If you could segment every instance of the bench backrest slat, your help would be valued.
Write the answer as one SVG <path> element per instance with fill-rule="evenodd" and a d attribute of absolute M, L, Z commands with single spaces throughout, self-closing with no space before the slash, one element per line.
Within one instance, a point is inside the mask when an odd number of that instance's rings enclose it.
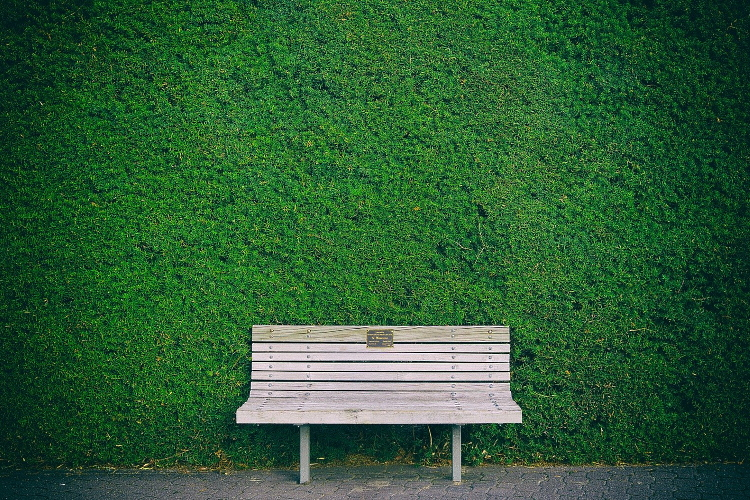
<path fill-rule="evenodd" d="M 383 371 L 387 372 L 394 371 L 411 371 L 431 373 L 438 372 L 473 372 L 496 371 L 509 371 L 509 363 L 436 363 L 406 362 L 402 363 L 392 362 L 371 362 L 367 363 L 355 362 L 350 363 L 344 362 L 317 363 L 293 362 L 253 362 L 253 371 L 263 371 L 274 370 L 284 372 L 292 371 L 309 372 L 328 372 L 332 371 L 347 372 L 352 372 L 354 377 L 360 378 L 360 373 L 377 372 Z"/>
<path fill-rule="evenodd" d="M 492 343 L 470 344 L 458 343 L 447 346 L 443 344 L 411 343 L 394 343 L 393 348 L 388 348 L 389 352 L 442 353 L 446 352 L 457 353 L 467 352 L 474 353 L 510 353 L 510 343 Z M 264 352 L 280 351 L 289 352 L 299 351 L 306 352 L 373 352 L 373 348 L 367 348 L 366 343 L 326 343 L 288 342 L 284 341 L 283 345 L 278 342 L 273 343 L 263 342 L 253 342 L 252 349 L 254 355 Z"/>
<path fill-rule="evenodd" d="M 444 352 L 440 353 L 432 352 L 425 353 L 405 352 L 396 352 L 391 349 L 384 349 L 359 352 L 320 352 L 316 351 L 304 352 L 254 352 L 253 357 L 254 361 L 271 363 L 284 361 L 297 362 L 361 362 L 368 361 L 373 362 L 378 361 L 399 362 L 461 362 L 478 363 L 509 362 L 509 354 L 505 353 L 492 354 L 482 353 L 462 353 Z"/>
<path fill-rule="evenodd" d="M 459 391 L 464 394 L 468 391 L 475 392 L 484 397 L 488 394 L 501 398 L 510 396 L 509 383 L 472 383 L 454 384 L 446 382 L 439 383 L 427 382 L 418 383 L 396 382 L 369 382 L 366 386 L 356 382 L 320 382 L 313 384 L 305 382 L 275 382 L 273 383 L 258 383 L 254 388 L 258 396 L 269 397 L 286 397 L 290 391 L 303 393 L 311 391 L 332 391 L 387 392 L 391 393 L 404 392 L 418 392 L 428 399 L 433 396 L 429 396 L 429 392 L 442 392 L 449 393 Z"/>
<path fill-rule="evenodd" d="M 386 329 L 394 332 L 394 342 L 425 342 L 450 343 L 473 342 L 510 342 L 510 329 L 506 326 L 452 326 L 448 327 L 440 326 L 308 326 L 286 325 L 255 325 L 253 329 L 253 341 L 258 342 L 277 342 L 281 341 L 298 342 L 361 342 L 365 337 L 368 330 L 379 329 Z"/>
<path fill-rule="evenodd" d="M 344 382 L 351 381 L 396 382 L 497 382 L 510 381 L 509 372 L 503 371 L 469 372 L 418 372 L 398 371 L 394 370 L 377 372 L 372 371 L 368 372 L 316 372 L 290 371 L 286 372 L 273 370 L 267 371 L 252 371 L 252 378 L 253 382 L 274 381 L 310 381 L 315 382 L 338 381 Z"/>

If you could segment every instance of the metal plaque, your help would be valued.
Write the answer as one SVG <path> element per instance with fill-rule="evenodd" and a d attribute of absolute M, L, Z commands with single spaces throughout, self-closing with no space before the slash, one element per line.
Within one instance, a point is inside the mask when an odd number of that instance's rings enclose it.
<path fill-rule="evenodd" d="M 393 330 L 380 329 L 376 330 L 367 330 L 367 348 L 373 347 L 378 348 L 389 347 L 393 347 Z"/>

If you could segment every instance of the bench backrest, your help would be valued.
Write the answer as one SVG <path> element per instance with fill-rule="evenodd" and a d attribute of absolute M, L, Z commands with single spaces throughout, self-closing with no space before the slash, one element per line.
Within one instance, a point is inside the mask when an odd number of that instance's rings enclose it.
<path fill-rule="evenodd" d="M 507 326 L 318 326 L 254 325 L 252 335 L 252 391 L 272 397 L 282 397 L 294 392 L 327 391 L 356 391 L 421 392 L 429 391 L 498 393 L 509 391 L 510 371 L 509 367 L 510 333 Z"/>

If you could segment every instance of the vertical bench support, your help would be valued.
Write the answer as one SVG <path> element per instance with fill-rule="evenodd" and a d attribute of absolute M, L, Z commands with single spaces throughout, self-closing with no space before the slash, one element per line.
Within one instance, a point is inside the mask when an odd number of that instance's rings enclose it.
<path fill-rule="evenodd" d="M 304 484 L 310 481 L 310 424 L 304 424 L 299 426 L 300 432 L 300 458 L 299 481 L 300 484 Z"/>
<path fill-rule="evenodd" d="M 461 482 L 461 433 L 462 425 L 452 425 L 452 468 L 453 480 L 456 484 Z"/>

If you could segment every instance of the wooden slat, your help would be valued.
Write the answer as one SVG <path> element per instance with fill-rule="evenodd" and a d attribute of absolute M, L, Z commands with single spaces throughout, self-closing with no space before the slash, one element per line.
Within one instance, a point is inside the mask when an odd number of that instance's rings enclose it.
<path fill-rule="evenodd" d="M 283 405 L 285 401 L 276 401 L 282 399 L 287 402 L 300 404 L 304 402 L 324 405 L 329 403 L 331 407 L 344 408 L 357 408 L 362 407 L 388 409 L 391 404 L 397 404 L 401 403 L 417 405 L 440 405 L 449 400 L 452 405 L 462 402 L 476 404 L 487 402 L 497 402 L 502 403 L 513 402 L 509 391 L 499 391 L 487 387 L 488 384 L 473 384 L 471 391 L 448 390 L 425 393 L 408 389 L 381 392 L 373 390 L 366 390 L 353 392 L 329 391 L 289 391 L 285 395 L 267 396 L 260 394 L 252 394 L 248 401 L 249 408 L 263 404 Z"/>
<path fill-rule="evenodd" d="M 444 353 L 448 352 L 463 353 L 486 353 L 491 352 L 510 353 L 510 345 L 506 343 L 486 343 L 476 344 L 466 343 L 452 345 L 423 343 L 395 344 L 390 348 L 368 348 L 365 343 L 361 343 L 283 342 L 272 343 L 262 342 L 254 342 L 251 347 L 254 354 L 267 351 L 280 352 L 369 352 L 386 351 L 404 353 L 410 352 L 421 353 L 439 352 Z"/>
<path fill-rule="evenodd" d="M 347 409 L 355 411 L 362 409 L 390 409 L 402 407 L 414 409 L 445 406 L 448 399 L 442 398 L 420 398 L 412 393 L 403 393 L 391 394 L 392 398 L 387 398 L 388 393 L 377 393 L 369 392 L 371 400 L 348 400 L 343 397 L 350 393 L 339 393 L 326 397 L 325 401 L 322 397 L 310 397 L 303 393 L 299 396 L 294 398 L 281 396 L 273 392 L 270 396 L 251 396 L 246 402 L 246 409 L 260 409 L 289 407 L 290 408 L 306 406 L 310 408 L 315 407 L 328 408 L 340 410 Z M 495 407 L 514 407 L 515 403 L 507 392 L 502 395 L 491 397 L 487 395 L 469 397 L 458 397 L 450 398 L 449 408 L 467 408 L 472 406 L 491 405 Z M 442 393 L 428 393 L 438 395 Z M 308 393 L 314 395 L 319 393 Z"/>
<path fill-rule="evenodd" d="M 398 371 L 361 373 L 363 372 L 290 372 L 268 371 L 252 371 L 251 378 L 253 382 L 268 381 L 343 381 L 364 380 L 375 381 L 427 381 L 438 382 L 443 381 L 447 382 L 476 381 L 507 381 L 511 378 L 509 372 L 496 371 L 474 372 L 406 372 Z"/>
<path fill-rule="evenodd" d="M 347 362 L 328 363 L 320 362 L 260 362 L 252 361 L 252 371 L 346 371 L 357 372 L 390 371 L 437 372 L 468 371 L 509 371 L 509 363 L 498 362 L 488 363 L 463 363 L 459 362 L 453 363 L 438 362 L 434 363 L 421 362 L 407 363 L 367 362 L 369 363 Z"/>
<path fill-rule="evenodd" d="M 436 403 L 421 405 L 392 405 L 387 410 L 381 407 L 372 407 L 366 405 L 355 408 L 340 407 L 335 402 L 326 406 L 324 402 L 295 402 L 277 398 L 268 400 L 270 404 L 255 411 L 301 412 L 308 412 L 315 411 L 332 413 L 337 412 L 345 412 L 356 413 L 361 412 L 404 413 L 413 414 L 417 412 L 427 413 L 431 411 L 442 412 L 452 412 L 457 416 L 469 412 L 482 412 L 513 411 L 518 408 L 513 404 L 494 404 L 489 402 L 475 403 L 457 403 L 453 404 L 449 402 L 444 404 Z M 280 405 L 275 404 L 276 401 L 282 401 Z"/>
<path fill-rule="evenodd" d="M 294 425 L 317 424 L 346 424 L 350 425 L 363 424 L 426 425 L 452 425 L 502 423 L 522 423 L 522 412 L 518 410 L 500 410 L 496 409 L 484 411 L 431 411 L 391 412 L 379 410 L 375 411 L 328 411 L 324 410 L 292 411 L 287 412 L 277 411 L 247 411 L 237 410 L 236 421 L 239 424 L 290 424 Z"/>
<path fill-rule="evenodd" d="M 267 352 L 253 353 L 252 357 L 253 361 L 264 362 L 296 361 L 311 362 L 354 362 L 358 361 L 389 362 L 456 362 L 509 363 L 509 354 L 501 353 L 494 354 L 480 353 L 428 353 L 396 352 L 383 349 L 360 352 Z"/>
<path fill-rule="evenodd" d="M 453 393 L 434 393 L 426 395 L 419 395 L 412 393 L 375 393 L 369 392 L 366 397 L 360 393 L 351 396 L 347 393 L 325 393 L 323 397 L 313 392 L 311 396 L 301 393 L 296 397 L 251 397 L 244 406 L 244 410 L 265 409 L 291 410 L 308 409 L 329 409 L 333 411 L 341 411 L 382 410 L 389 411 L 403 408 L 415 411 L 420 409 L 427 410 L 431 408 L 438 410 L 511 409 L 517 408 L 516 404 L 506 393 L 498 396 L 480 395 L 474 394 L 469 397 Z"/>
<path fill-rule="evenodd" d="M 258 408 L 262 410 L 293 411 L 318 410 L 341 411 L 363 411 L 367 410 L 374 411 L 380 410 L 391 411 L 407 410 L 412 412 L 417 410 L 428 411 L 432 410 L 439 411 L 466 411 L 503 409 L 508 410 L 516 409 L 516 405 L 511 401 L 481 401 L 477 400 L 469 401 L 461 401 L 457 400 L 447 401 L 415 402 L 410 404 L 404 399 L 395 400 L 389 404 L 387 409 L 381 406 L 365 402 L 354 407 L 336 402 L 328 402 L 317 400 L 291 400 L 287 398 L 267 398 L 261 402 Z"/>
<path fill-rule="evenodd" d="M 280 342 L 284 341 L 297 342 L 366 342 L 367 330 L 387 329 L 394 331 L 394 342 L 449 342 L 453 343 L 468 342 L 509 342 L 510 338 L 509 328 L 505 326 L 324 326 L 302 325 L 254 325 L 252 331 L 253 342 Z"/>
<path fill-rule="evenodd" d="M 296 381 L 264 382 L 252 382 L 251 387 L 251 397 L 255 391 L 258 396 L 266 395 L 270 392 L 277 392 L 290 391 L 311 393 L 316 392 L 320 393 L 327 391 L 333 393 L 340 391 L 355 391 L 360 393 L 371 392 L 384 392 L 388 393 L 407 392 L 415 393 L 412 397 L 417 397 L 420 392 L 463 392 L 478 391 L 484 394 L 506 391 L 507 384 L 487 382 L 466 382 L 460 383 L 440 382 L 312 382 Z M 425 395 L 428 400 L 431 396 Z"/>

